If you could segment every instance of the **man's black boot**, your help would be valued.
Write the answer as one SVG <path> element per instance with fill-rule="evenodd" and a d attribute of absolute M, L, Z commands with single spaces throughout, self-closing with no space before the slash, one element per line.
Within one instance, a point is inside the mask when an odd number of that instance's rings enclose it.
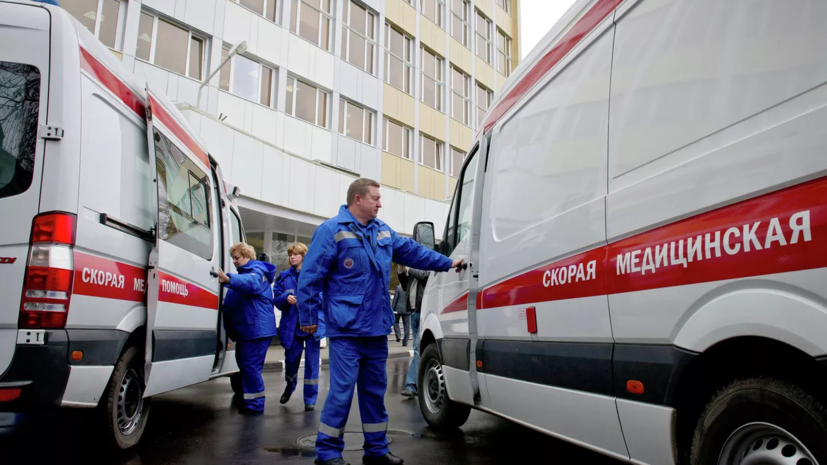
<path fill-rule="evenodd" d="M 280 398 L 280 404 L 286 404 L 289 400 L 292 394 L 289 390 L 289 386 L 284 392 Z"/>
<path fill-rule="evenodd" d="M 370 465 L 399 465 L 404 463 L 404 460 L 390 453 L 383 456 L 363 456 L 363 464 Z"/>
<path fill-rule="evenodd" d="M 351 465 L 342 458 L 335 458 L 326 461 L 322 461 L 318 459 L 317 459 L 313 462 L 317 465 Z"/>

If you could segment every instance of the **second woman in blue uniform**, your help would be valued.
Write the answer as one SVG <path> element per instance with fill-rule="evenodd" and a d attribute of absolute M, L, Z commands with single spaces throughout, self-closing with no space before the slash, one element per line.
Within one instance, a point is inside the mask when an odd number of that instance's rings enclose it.
<path fill-rule="evenodd" d="M 320 352 L 320 340 L 325 337 L 323 322 L 323 316 L 319 314 L 321 325 L 319 330 L 311 335 L 303 331 L 299 327 L 298 312 L 296 308 L 296 297 L 298 289 L 298 281 L 304 257 L 308 250 L 307 246 L 301 243 L 294 243 L 288 249 L 288 256 L 291 267 L 279 275 L 274 286 L 275 305 L 283 313 L 279 325 L 280 340 L 285 350 L 285 375 L 286 385 L 285 390 L 280 400 L 281 405 L 288 402 L 298 383 L 298 373 L 303 351 L 305 352 L 305 370 L 303 395 L 304 395 L 305 410 L 309 411 L 315 408 L 318 392 Z"/>

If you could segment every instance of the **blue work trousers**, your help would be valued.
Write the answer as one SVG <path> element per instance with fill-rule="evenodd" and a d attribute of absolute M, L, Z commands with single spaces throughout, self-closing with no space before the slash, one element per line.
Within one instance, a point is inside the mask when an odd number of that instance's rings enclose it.
<path fill-rule="evenodd" d="M 383 402 L 387 386 L 386 364 L 388 355 L 387 336 L 354 338 L 344 337 L 330 338 L 330 388 L 322 411 L 320 427 L 316 443 L 317 458 L 323 462 L 342 456 L 344 445 L 343 437 L 353 397 L 354 387 L 358 388 L 358 399 L 364 437 L 364 455 L 369 456 L 383 456 L 389 453 L 387 438 L 388 415 Z"/>
<path fill-rule="evenodd" d="M 291 346 L 285 349 L 285 380 L 287 384 L 285 391 L 291 394 L 295 391 L 298 383 L 298 374 L 303 350 L 305 354 L 304 395 L 304 403 L 307 405 L 315 405 L 317 400 L 319 385 L 320 341 L 318 341 L 311 335 L 303 337 L 296 335 L 293 339 Z"/>
<path fill-rule="evenodd" d="M 241 383 L 243 394 L 243 406 L 247 409 L 255 411 L 264 411 L 265 403 L 265 386 L 262 377 L 262 372 L 268 347 L 270 347 L 271 337 L 254 339 L 242 341 L 238 341 L 236 345 L 236 359 L 241 375 Z"/>
<path fill-rule="evenodd" d="M 420 313 L 418 312 L 411 313 L 410 319 L 413 336 L 413 356 L 408 371 L 406 379 L 406 387 L 411 389 L 415 393 L 417 392 L 418 372 L 420 361 L 420 354 L 419 350 L 420 344 Z"/>

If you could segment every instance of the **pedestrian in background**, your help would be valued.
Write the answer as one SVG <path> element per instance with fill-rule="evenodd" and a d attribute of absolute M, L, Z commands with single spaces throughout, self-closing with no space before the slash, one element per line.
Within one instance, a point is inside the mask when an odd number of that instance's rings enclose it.
<path fill-rule="evenodd" d="M 238 272 L 225 274 L 223 270 L 219 270 L 219 282 L 228 289 L 224 301 L 223 311 L 225 328 L 230 339 L 236 341 L 236 359 L 240 371 L 243 396 L 242 413 L 259 415 L 263 413 L 265 405 L 265 386 L 261 375 L 267 350 L 273 337 L 277 335 L 277 331 L 273 309 L 273 297 L 272 286 L 276 269 L 271 263 L 254 260 L 255 254 L 253 247 L 243 243 L 237 243 L 230 248 L 232 260 Z"/>
<path fill-rule="evenodd" d="M 420 345 L 420 314 L 424 290 L 429 277 L 429 272 L 412 268 L 407 268 L 408 286 L 406 304 L 408 308 L 409 319 L 413 334 L 413 357 L 410 363 L 406 379 L 406 385 L 400 395 L 411 398 L 417 396 L 418 371 L 420 360 L 419 343 Z"/>
<path fill-rule="evenodd" d="M 322 411 L 316 446 L 317 455 L 316 464 L 347 465 L 342 456 L 344 445 L 343 436 L 356 386 L 365 441 L 363 464 L 400 464 L 404 461 L 390 453 L 387 437 L 388 417 L 384 403 L 387 381 L 388 335 L 394 319 L 388 292 L 392 261 L 419 268 L 445 271 L 462 264 L 461 260 L 454 261 L 411 240 L 398 235 L 386 224 L 377 218 L 381 203 L 380 185 L 374 180 L 358 179 L 351 184 L 347 193 L 347 204 L 340 207 L 338 215 L 324 222 L 314 233 L 313 246 L 305 260 L 304 270 L 299 277 L 298 304 L 301 329 L 309 333 L 316 332 L 318 323 L 318 309 L 323 308 L 330 342 L 330 389 Z"/>
<path fill-rule="evenodd" d="M 304 258 L 308 250 L 307 245 L 300 243 L 294 243 L 288 247 L 288 259 L 291 267 L 280 274 L 274 286 L 275 304 L 278 309 L 282 311 L 282 315 L 279 326 L 280 341 L 285 350 L 285 375 L 286 387 L 280 399 L 280 404 L 286 404 L 297 387 L 298 381 L 298 373 L 303 351 L 305 355 L 305 370 L 303 395 L 306 412 L 314 410 L 317 399 L 319 384 L 320 340 L 325 337 L 324 324 L 324 319 L 319 317 L 319 329 L 312 335 L 302 331 L 299 325 L 298 312 L 296 308 L 298 282 Z"/>
<path fill-rule="evenodd" d="M 400 342 L 400 330 L 399 325 L 400 319 L 403 320 L 404 328 L 404 333 L 402 346 L 406 346 L 410 335 L 410 315 L 408 314 L 406 300 L 406 293 L 403 289 L 402 285 L 397 285 L 391 305 L 395 315 L 395 320 L 393 325 L 393 329 L 396 337 L 396 341 Z"/>

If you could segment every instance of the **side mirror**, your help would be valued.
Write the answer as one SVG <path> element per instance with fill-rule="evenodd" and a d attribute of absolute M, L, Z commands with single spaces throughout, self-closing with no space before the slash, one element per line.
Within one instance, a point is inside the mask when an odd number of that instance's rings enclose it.
<path fill-rule="evenodd" d="M 413 239 L 418 243 L 432 250 L 436 250 L 435 243 L 435 239 L 434 226 L 432 222 L 419 222 L 414 226 Z"/>

